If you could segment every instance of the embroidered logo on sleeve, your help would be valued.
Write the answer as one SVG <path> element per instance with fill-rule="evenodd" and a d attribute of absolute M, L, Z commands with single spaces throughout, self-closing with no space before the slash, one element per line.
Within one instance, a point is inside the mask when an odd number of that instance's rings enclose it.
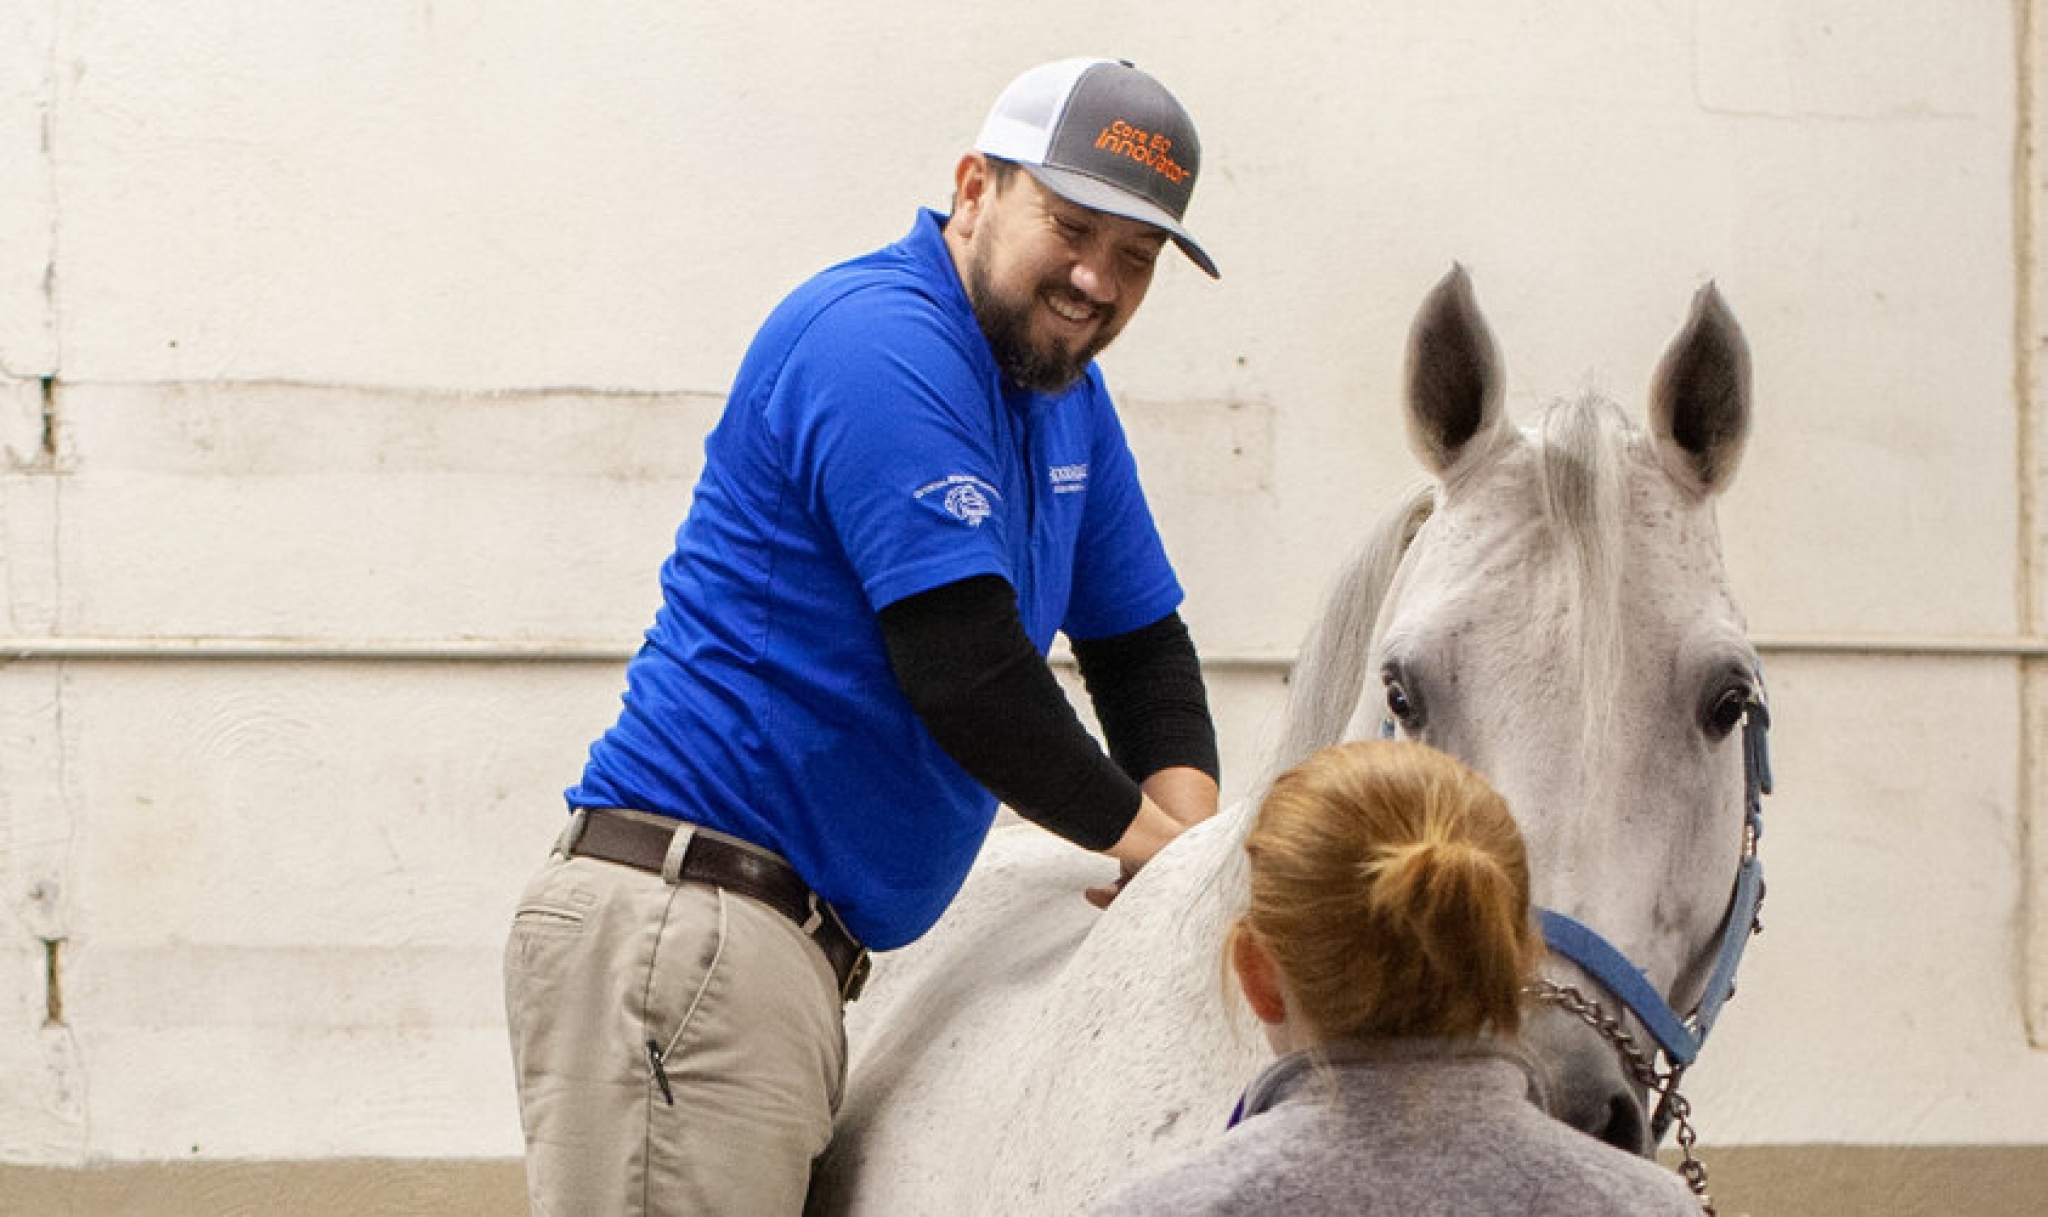
<path fill-rule="evenodd" d="M 928 483 L 914 491 L 915 499 L 973 527 L 979 527 L 994 511 L 1002 496 L 992 485 L 972 475 L 955 474 Z"/>
<path fill-rule="evenodd" d="M 1053 494 L 1083 493 L 1087 487 L 1089 465 L 1085 462 L 1050 466 L 1048 470 Z"/>

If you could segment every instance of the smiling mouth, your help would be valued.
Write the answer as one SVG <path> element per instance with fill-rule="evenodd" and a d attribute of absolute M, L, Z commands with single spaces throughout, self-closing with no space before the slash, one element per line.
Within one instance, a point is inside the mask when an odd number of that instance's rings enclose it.
<path fill-rule="evenodd" d="M 1048 307 L 1058 316 L 1072 323 L 1081 324 L 1094 320 L 1097 315 L 1097 310 L 1094 306 L 1068 298 L 1049 294 L 1044 297 Z"/>

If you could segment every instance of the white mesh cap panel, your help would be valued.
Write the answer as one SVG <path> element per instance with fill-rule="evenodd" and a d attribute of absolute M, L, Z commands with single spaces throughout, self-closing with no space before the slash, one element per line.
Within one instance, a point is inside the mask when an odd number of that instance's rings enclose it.
<path fill-rule="evenodd" d="M 1111 61 L 1098 58 L 1074 58 L 1041 65 L 1016 78 L 996 100 L 976 140 L 975 150 L 985 154 L 1030 165 L 1043 163 L 1053 131 L 1076 81 L 1090 66 Z"/>

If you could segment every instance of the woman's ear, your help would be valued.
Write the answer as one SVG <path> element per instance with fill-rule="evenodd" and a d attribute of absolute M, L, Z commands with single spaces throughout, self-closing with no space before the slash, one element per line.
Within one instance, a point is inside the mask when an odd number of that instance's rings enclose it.
<path fill-rule="evenodd" d="M 1255 1016 L 1265 1023 L 1277 1025 L 1285 1021 L 1287 1013 L 1278 967 L 1271 955 L 1245 927 L 1239 925 L 1232 934 L 1230 944 L 1231 961 L 1241 989 Z"/>

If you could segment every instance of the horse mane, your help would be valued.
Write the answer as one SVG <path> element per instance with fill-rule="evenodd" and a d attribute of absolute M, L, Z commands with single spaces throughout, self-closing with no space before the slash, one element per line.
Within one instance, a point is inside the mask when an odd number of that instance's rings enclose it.
<path fill-rule="evenodd" d="M 1436 508 L 1437 487 L 1424 481 L 1408 488 L 1344 565 L 1327 598 L 1325 608 L 1307 636 L 1293 666 L 1283 734 L 1266 770 L 1267 781 L 1318 749 L 1338 742 L 1351 718 L 1368 676 L 1365 670 L 1381 605 L 1402 559 L 1419 530 Z"/>
<path fill-rule="evenodd" d="M 1592 395 L 1555 401 L 1544 408 L 1526 434 L 1535 449 L 1541 508 L 1566 561 L 1560 564 L 1568 581 L 1565 601 L 1576 608 L 1568 623 L 1585 691 L 1582 727 L 1587 740 L 1597 739 L 1607 725 L 1622 668 L 1621 569 L 1626 504 L 1625 459 L 1636 432 L 1612 402 Z M 1341 741 L 1371 674 L 1365 671 L 1381 608 L 1403 556 L 1438 504 L 1439 486 L 1425 481 L 1409 488 L 1344 564 L 1293 666 L 1284 729 L 1265 771 L 1264 783 L 1318 749 Z"/>
<path fill-rule="evenodd" d="M 1279 774 L 1318 749 L 1341 741 L 1368 677 L 1366 670 L 1380 609 L 1409 545 L 1437 507 L 1438 488 L 1433 481 L 1420 481 L 1407 488 L 1340 569 L 1321 613 L 1306 636 L 1292 668 L 1282 736 L 1246 797 L 1219 816 L 1222 842 L 1208 873 L 1195 889 L 1229 917 L 1240 912 L 1248 879 L 1247 859 L 1241 846 L 1270 785 Z M 1194 933 L 1195 918 L 1183 924 Z"/>

